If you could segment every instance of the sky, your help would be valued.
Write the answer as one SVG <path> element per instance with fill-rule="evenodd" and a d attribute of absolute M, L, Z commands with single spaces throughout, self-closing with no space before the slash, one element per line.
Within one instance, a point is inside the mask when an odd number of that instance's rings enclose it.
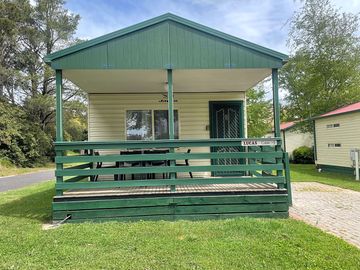
<path fill-rule="evenodd" d="M 80 15 L 81 17 L 76 36 L 82 39 L 89 39 L 97 37 L 163 14 L 169 12 L 204 25 L 275 50 L 285 53 L 290 53 L 286 45 L 289 26 L 289 22 L 294 12 L 301 7 L 301 0 L 67 0 L 66 7 L 69 11 Z M 360 13 L 360 0 L 330 0 L 335 6 L 345 12 Z"/>

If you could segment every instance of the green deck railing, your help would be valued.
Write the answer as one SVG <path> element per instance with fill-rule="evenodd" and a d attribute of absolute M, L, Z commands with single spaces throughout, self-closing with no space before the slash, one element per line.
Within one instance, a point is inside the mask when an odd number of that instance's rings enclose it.
<path fill-rule="evenodd" d="M 56 165 L 56 195 L 62 195 L 63 191 L 74 189 L 99 189 L 142 186 L 168 186 L 214 184 L 259 183 L 276 183 L 281 189 L 290 187 L 289 180 L 288 159 L 283 151 L 276 150 L 275 146 L 281 144 L 281 138 L 252 139 L 251 141 L 268 141 L 275 145 L 257 148 L 245 146 L 242 143 L 251 139 L 239 138 L 237 139 L 180 140 L 136 141 L 102 142 L 55 142 L 55 148 L 57 155 L 55 159 Z M 206 172 L 214 174 L 216 172 L 235 172 L 240 174 L 220 177 L 186 178 L 179 178 L 165 177 L 165 179 L 132 180 L 112 181 L 90 181 L 94 176 L 113 175 L 152 174 L 156 173 L 169 175 L 190 172 Z M 207 147 L 201 152 L 197 152 L 185 153 L 180 151 L 176 152 L 149 154 L 120 155 L 121 150 L 150 149 L 174 149 L 179 148 L 186 149 L 198 147 Z M 139 162 L 140 166 L 132 167 L 98 168 L 93 165 L 99 162 L 108 163 L 135 162 Z M 194 165 L 192 160 L 220 160 L 239 160 L 233 164 L 224 164 L 214 163 L 217 165 Z M 209 152 L 214 147 L 223 147 L 221 146 L 232 147 L 245 150 L 241 152 Z M 65 150 L 88 150 L 89 154 L 73 156 L 64 156 Z M 168 161 L 168 166 L 145 166 L 150 161 L 160 161 Z M 108 150 L 117 150 L 119 154 L 110 154 L 92 155 L 96 151 Z M 182 161 L 189 160 L 189 166 L 176 166 L 174 161 Z M 273 172 L 285 171 L 284 176 Z M 78 165 L 72 167 L 64 166 L 75 163 Z"/>

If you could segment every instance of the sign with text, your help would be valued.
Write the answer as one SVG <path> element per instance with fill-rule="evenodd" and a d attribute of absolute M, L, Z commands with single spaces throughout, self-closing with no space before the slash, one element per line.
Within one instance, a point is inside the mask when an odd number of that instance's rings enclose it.
<path fill-rule="evenodd" d="M 244 146 L 273 146 L 277 145 L 277 141 L 275 140 L 257 140 L 247 139 L 249 140 L 245 140 L 241 141 L 241 145 Z"/>

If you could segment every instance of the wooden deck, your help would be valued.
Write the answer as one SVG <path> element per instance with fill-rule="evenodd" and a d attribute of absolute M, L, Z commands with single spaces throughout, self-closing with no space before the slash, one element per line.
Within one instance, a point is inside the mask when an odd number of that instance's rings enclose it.
<path fill-rule="evenodd" d="M 161 220 L 230 218 L 240 216 L 263 217 L 287 217 L 289 205 L 291 201 L 289 170 L 287 154 L 282 152 L 280 147 L 281 139 L 277 138 L 266 139 L 275 145 L 265 149 L 261 147 L 245 151 L 229 152 L 206 152 L 143 154 L 124 155 L 116 154 L 93 155 L 95 150 L 143 149 L 184 148 L 205 147 L 209 149 L 213 147 L 238 147 L 248 140 L 243 138 L 233 139 L 179 140 L 100 142 L 66 142 L 56 143 L 56 151 L 60 154 L 56 157 L 57 171 L 56 195 L 53 201 L 53 221 L 60 221 L 66 219 L 67 222 L 102 221 L 112 220 L 123 221 L 150 220 Z M 90 154 L 74 156 L 63 156 L 61 152 L 67 150 L 83 150 L 90 149 Z M 140 166 L 125 167 L 117 166 L 106 167 L 107 163 L 135 162 Z M 150 161 L 169 161 L 168 166 L 146 166 Z M 176 166 L 176 160 L 189 160 L 188 166 Z M 117 175 L 127 175 L 126 180 L 114 181 Z M 68 163 L 80 163 L 82 164 L 64 168 Z M 235 158 L 237 162 L 217 162 Z M 197 165 L 193 160 L 207 160 Z M 147 179 L 150 175 L 159 177 L 156 179 Z M 196 178 L 188 178 L 191 171 Z"/>
<path fill-rule="evenodd" d="M 63 195 L 54 197 L 53 206 L 53 216 L 54 222 L 68 218 L 67 222 L 102 221 L 116 220 L 121 221 L 156 220 L 172 220 L 185 219 L 192 220 L 211 219 L 230 218 L 242 216 L 259 217 L 271 217 L 284 218 L 288 217 L 288 195 L 286 189 L 280 188 L 273 184 L 209 184 L 205 185 L 192 185 L 178 186 L 175 192 L 171 192 L 170 187 L 165 186 L 151 187 L 135 187 L 104 189 L 86 189 L 65 191 Z"/>
<path fill-rule="evenodd" d="M 205 194 L 214 193 L 266 193 L 281 192 L 281 189 L 278 189 L 276 185 L 272 184 L 251 184 L 247 183 L 245 184 L 220 184 L 198 185 L 192 185 L 178 186 L 175 193 L 171 191 L 169 186 L 162 186 L 150 187 L 152 186 L 142 187 L 114 188 L 110 189 L 92 189 L 70 190 L 65 192 L 61 198 L 67 199 L 65 198 L 80 197 L 87 197 L 120 196 L 126 196 L 157 195 L 166 194 L 175 196 L 187 194 L 200 193 L 207 193 Z"/>

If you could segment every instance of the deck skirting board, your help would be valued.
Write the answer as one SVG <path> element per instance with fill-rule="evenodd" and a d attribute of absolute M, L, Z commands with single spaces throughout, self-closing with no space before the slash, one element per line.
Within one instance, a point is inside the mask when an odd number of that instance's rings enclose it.
<path fill-rule="evenodd" d="M 112 220 L 125 221 L 150 220 L 173 220 L 186 219 L 193 220 L 210 219 L 229 218 L 242 216 L 265 217 L 279 217 L 286 218 L 288 215 L 288 199 L 287 194 L 280 192 L 277 194 L 234 194 L 230 193 L 226 194 L 194 194 L 186 196 L 178 196 L 170 194 L 166 196 L 156 197 L 145 197 L 123 198 L 120 196 L 117 198 L 110 197 L 110 198 L 103 197 L 96 200 L 90 200 L 87 198 L 71 200 L 67 197 L 65 201 L 59 199 L 53 202 L 53 221 L 62 220 L 70 215 L 68 222 L 101 221 L 108 221 Z"/>

